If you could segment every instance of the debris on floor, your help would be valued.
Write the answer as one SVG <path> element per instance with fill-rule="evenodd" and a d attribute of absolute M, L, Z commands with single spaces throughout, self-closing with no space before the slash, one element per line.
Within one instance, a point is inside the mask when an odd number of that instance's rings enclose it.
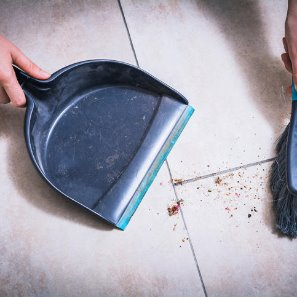
<path fill-rule="evenodd" d="M 268 174 L 262 174 L 267 170 L 260 165 L 256 169 L 255 173 L 248 176 L 246 168 L 241 168 L 232 172 L 227 172 L 227 173 L 214 176 L 212 182 L 198 182 L 195 187 L 200 192 L 196 200 L 209 205 L 210 200 L 218 200 L 222 201 L 222 209 L 225 213 L 226 219 L 230 219 L 235 227 L 239 227 L 239 222 L 243 217 L 246 218 L 246 223 L 257 223 L 262 224 L 261 217 L 259 214 L 261 211 L 259 207 L 258 201 L 261 200 L 261 192 L 264 191 L 267 183 Z M 256 182 L 256 187 L 252 186 Z"/>
<path fill-rule="evenodd" d="M 180 199 L 180 200 L 176 202 L 176 203 L 171 206 L 167 208 L 169 216 L 171 216 L 175 215 L 179 213 L 180 207 L 184 201 L 182 200 L 184 199 Z"/>
<path fill-rule="evenodd" d="M 223 179 L 218 176 L 215 180 L 215 184 L 220 185 L 222 183 Z"/>
<path fill-rule="evenodd" d="M 173 178 L 172 181 L 174 185 L 182 185 L 184 180 L 179 178 Z"/>
<path fill-rule="evenodd" d="M 183 237 L 181 241 L 183 242 L 180 244 L 187 242 L 185 241 L 189 241 L 189 238 L 188 237 L 184 237 L 184 239 Z M 179 245 L 180 249 L 182 246 L 183 245 Z"/>

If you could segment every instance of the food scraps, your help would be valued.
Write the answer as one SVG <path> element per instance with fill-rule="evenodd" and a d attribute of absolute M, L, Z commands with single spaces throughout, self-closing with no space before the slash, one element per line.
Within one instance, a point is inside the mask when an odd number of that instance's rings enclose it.
<path fill-rule="evenodd" d="M 173 184 L 176 185 L 182 185 L 183 183 L 183 179 L 177 178 L 173 178 L 175 179 L 172 179 Z"/>
<path fill-rule="evenodd" d="M 215 179 L 215 184 L 220 185 L 223 180 L 222 178 L 218 177 Z"/>
<path fill-rule="evenodd" d="M 180 200 L 176 202 L 176 203 L 171 206 L 167 208 L 169 216 L 172 216 L 178 214 L 178 213 L 180 209 L 181 204 L 183 203 L 183 199 L 180 199 Z"/>

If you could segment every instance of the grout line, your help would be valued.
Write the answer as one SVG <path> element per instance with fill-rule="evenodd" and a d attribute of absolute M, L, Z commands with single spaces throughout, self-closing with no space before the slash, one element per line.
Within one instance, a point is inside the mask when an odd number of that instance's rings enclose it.
<path fill-rule="evenodd" d="M 205 297 L 208 297 L 206 289 L 203 280 L 199 265 L 197 259 L 192 242 L 190 236 L 186 223 L 182 208 L 180 210 L 182 218 L 189 240 L 189 242 L 191 250 L 197 270 L 201 283 L 204 293 Z M 118 0 L 118 4 L 120 9 L 127 32 L 132 50 L 134 55 L 135 60 L 138 67 L 139 67 L 139 64 L 134 46 L 132 40 L 128 26 L 120 0 Z M 172 174 L 169 165 L 168 161 L 166 159 L 166 163 L 170 178 L 172 182 Z M 172 183 L 173 188 L 176 201 L 178 201 L 178 197 L 174 184 Z"/>
<path fill-rule="evenodd" d="M 180 183 L 174 185 L 178 186 L 176 185 L 181 185 L 193 182 L 215 176 L 227 173 L 234 171 L 241 170 L 239 169 L 244 169 L 258 165 L 259 165 L 270 162 L 275 160 L 275 158 L 269 158 L 271 159 L 267 159 L 260 161 L 251 163 L 228 169 L 220 171 L 215 172 L 210 174 L 204 175 L 189 179 L 184 180 Z"/>
<path fill-rule="evenodd" d="M 204 179 L 218 175 L 227 173 L 232 171 L 236 171 L 241 169 L 248 168 L 254 166 L 259 165 L 273 161 L 276 158 L 271 158 L 265 160 L 252 163 L 216 172 L 210 174 L 189 179 L 182 181 L 181 185 L 188 183 L 194 182 L 198 180 Z M 181 206 L 180 211 L 182 218 L 189 240 L 190 247 L 201 283 L 205 297 L 209 297 L 208 296 L 206 289 L 201 272 L 196 255 L 190 235 L 187 226 L 182 207 Z M 118 3 L 122 16 L 127 32 L 135 60 L 138 67 L 139 67 L 139 63 L 137 57 L 135 49 L 128 26 L 124 13 L 121 3 L 121 0 L 118 0 Z M 173 181 L 172 173 L 171 172 L 168 161 L 166 159 L 166 165 L 170 176 L 170 180 Z M 175 186 L 172 181 L 172 185 L 174 192 L 175 197 L 177 202 L 179 200 Z"/>
<path fill-rule="evenodd" d="M 171 182 L 173 180 L 172 177 L 171 169 L 170 169 L 168 160 L 166 159 L 165 161 L 169 174 Z M 176 189 L 173 183 L 172 183 L 175 196 L 176 196 L 177 201 L 178 201 L 178 197 Z"/>
<path fill-rule="evenodd" d="M 121 2 L 122 1 L 118 0 L 118 3 L 122 16 L 127 32 L 129 39 L 130 43 L 133 53 L 137 66 L 139 67 L 139 63 L 137 58 L 134 46 L 132 40 L 128 26 L 124 13 L 121 3 Z"/>
<path fill-rule="evenodd" d="M 185 219 L 182 207 L 180 209 L 181 216 L 189 239 L 189 242 L 191 250 L 197 270 L 201 283 L 205 297 L 209 297 L 208 296 L 205 285 L 203 279 L 198 262 L 194 248 L 190 236 Z M 168 161 L 166 159 L 166 165 L 170 176 L 171 182 L 172 180 L 172 174 L 169 165 Z M 174 184 L 172 182 L 172 188 L 173 186 L 174 194 L 177 202 L 179 200 L 178 197 Z"/>

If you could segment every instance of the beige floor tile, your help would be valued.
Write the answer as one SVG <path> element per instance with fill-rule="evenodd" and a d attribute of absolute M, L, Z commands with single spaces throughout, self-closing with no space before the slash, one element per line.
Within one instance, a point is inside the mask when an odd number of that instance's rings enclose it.
<path fill-rule="evenodd" d="M 1 106 L 0 111 L 0 195 L 1 199 L 0 218 L 0 296 L 72 296 L 204 296 L 189 244 L 185 239 L 187 234 L 179 216 L 168 217 L 167 207 L 175 197 L 169 182 L 168 170 L 164 166 L 129 225 L 124 232 L 109 228 L 106 224 L 63 199 L 42 180 L 30 162 L 23 138 L 23 121 L 24 111 L 10 106 Z M 13 41 L 29 56 L 41 66 L 52 72 L 72 62 L 94 58 L 110 58 L 134 63 L 134 59 L 117 1 L 2 1 L 0 12 L 0 32 Z"/>
<path fill-rule="evenodd" d="M 122 60 L 134 64 L 135 60 L 130 45 L 127 33 L 118 4 L 116 0 L 108 1 L 101 0 L 97 1 L 92 0 L 80 1 L 28 1 L 10 1 L 6 0 L 1 2 L 0 19 L 0 34 L 2 34 L 12 41 L 27 55 L 36 63 L 47 70 L 53 72 L 64 66 L 80 61 L 91 59 L 111 59 Z"/>
<path fill-rule="evenodd" d="M 282 44 L 281 39 L 283 35 L 286 10 L 286 3 L 282 1 L 227 1 L 211 0 L 143 1 L 123 0 L 122 5 L 133 41 L 140 66 L 163 80 L 184 94 L 197 109 L 169 158 L 173 174 L 176 178 L 189 178 L 269 158 L 274 155 L 273 144 L 283 127 L 284 121 L 288 115 L 289 103 L 282 94 L 282 87 L 289 85 L 290 79 L 281 63 Z"/>
<path fill-rule="evenodd" d="M 190 183 L 177 187 L 178 196 L 184 200 L 183 210 L 189 234 L 193 244 L 206 288 L 209 296 L 288 296 L 296 296 L 297 286 L 296 282 L 297 272 L 295 264 L 297 260 L 296 251 L 297 243 L 278 236 L 273 229 L 273 217 L 271 211 L 271 198 L 266 187 L 268 171 L 270 163 L 259 166 L 255 166 L 226 174 Z"/>

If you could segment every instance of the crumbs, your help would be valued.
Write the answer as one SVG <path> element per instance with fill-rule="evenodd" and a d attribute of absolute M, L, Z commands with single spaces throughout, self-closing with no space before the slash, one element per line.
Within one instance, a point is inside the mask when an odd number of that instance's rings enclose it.
<path fill-rule="evenodd" d="M 221 185 L 223 181 L 223 179 L 218 176 L 218 177 L 215 178 L 215 184 L 217 185 Z"/>
<path fill-rule="evenodd" d="M 209 197 L 213 200 L 219 200 L 223 202 L 223 209 L 230 219 L 237 217 L 245 217 L 248 224 L 250 220 L 257 216 L 258 211 L 257 206 L 259 203 L 258 201 L 265 198 L 268 174 L 263 174 L 264 169 L 261 165 L 258 166 L 253 174 L 247 174 L 247 169 L 243 168 L 239 170 L 214 177 L 213 183 L 209 182 L 206 183 L 202 182 L 196 186 L 199 201 L 205 203 L 209 203 Z M 261 222 L 261 219 L 258 215 L 258 218 Z"/>
<path fill-rule="evenodd" d="M 173 184 L 176 185 L 182 185 L 184 181 L 183 179 L 179 178 L 173 178 L 172 181 Z"/>
<path fill-rule="evenodd" d="M 168 214 L 170 216 L 172 216 L 178 214 L 181 206 L 183 203 L 184 202 L 183 199 L 181 199 L 174 204 L 167 208 Z"/>

